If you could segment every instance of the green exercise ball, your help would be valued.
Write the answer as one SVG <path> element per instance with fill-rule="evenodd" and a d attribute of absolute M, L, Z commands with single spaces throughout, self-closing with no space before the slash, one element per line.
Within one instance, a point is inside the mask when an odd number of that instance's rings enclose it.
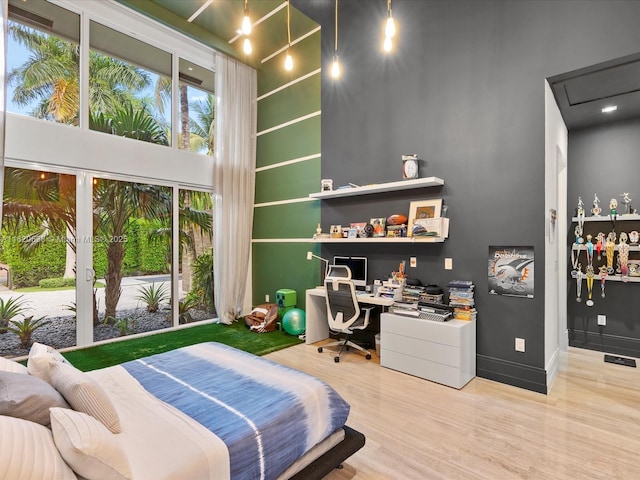
<path fill-rule="evenodd" d="M 306 324 L 306 315 L 304 310 L 296 308 L 287 311 L 283 316 L 282 325 L 284 329 L 288 334 L 293 335 L 299 335 L 305 332 Z"/>

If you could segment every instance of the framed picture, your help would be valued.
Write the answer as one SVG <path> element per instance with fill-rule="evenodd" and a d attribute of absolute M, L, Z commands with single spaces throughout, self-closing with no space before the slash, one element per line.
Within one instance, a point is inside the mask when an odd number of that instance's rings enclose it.
<path fill-rule="evenodd" d="M 373 227 L 373 237 L 384 237 L 385 235 L 385 223 L 386 219 L 383 217 L 379 218 L 371 218 L 370 223 Z"/>
<path fill-rule="evenodd" d="M 413 236 L 412 233 L 415 220 L 431 218 L 438 218 L 441 216 L 442 204 L 442 198 L 438 199 L 414 201 L 410 202 L 409 218 L 407 232 L 408 236 Z"/>

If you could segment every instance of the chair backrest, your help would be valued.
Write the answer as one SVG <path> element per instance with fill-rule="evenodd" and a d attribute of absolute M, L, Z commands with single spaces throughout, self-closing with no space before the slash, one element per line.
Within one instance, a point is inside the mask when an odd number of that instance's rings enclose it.
<path fill-rule="evenodd" d="M 325 289 L 327 309 L 328 323 L 331 330 L 339 332 L 347 331 L 352 324 L 358 320 L 360 313 L 360 309 L 355 292 L 355 287 L 352 281 L 341 278 L 327 278 L 325 281 Z"/>
<path fill-rule="evenodd" d="M 343 279 L 350 280 L 352 275 L 351 271 L 349 267 L 345 265 L 332 265 L 334 264 L 328 266 L 328 273 L 325 279 L 336 279 L 340 278 Z"/>

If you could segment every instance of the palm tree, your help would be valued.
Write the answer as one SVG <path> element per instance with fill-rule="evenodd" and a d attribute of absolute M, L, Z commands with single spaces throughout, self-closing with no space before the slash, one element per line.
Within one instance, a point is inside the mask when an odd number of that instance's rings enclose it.
<path fill-rule="evenodd" d="M 207 94 L 205 100 L 197 100 L 192 103 L 190 108 L 195 112 L 195 119 L 190 119 L 191 140 L 192 150 L 199 151 L 206 149 L 207 155 L 213 155 L 214 149 L 214 106 L 215 98 L 212 94 Z"/>
<path fill-rule="evenodd" d="M 105 318 L 115 318 L 117 305 L 121 294 L 122 267 L 126 246 L 124 239 L 129 222 L 137 217 L 151 219 L 164 218 L 171 212 L 171 201 L 168 189 L 151 185 L 111 180 L 99 180 L 94 186 L 94 236 L 107 243 L 107 267 L 105 275 Z M 114 115 L 94 114 L 90 118 L 96 128 L 120 136 L 166 145 L 168 141 L 164 130 L 145 109 L 134 110 L 133 104 L 118 108 Z"/>
<path fill-rule="evenodd" d="M 56 121 L 62 123 L 77 124 L 79 108 L 79 49 L 78 45 L 13 22 L 9 22 L 9 33 L 13 39 L 29 49 L 30 55 L 27 61 L 7 74 L 9 84 L 14 86 L 13 100 L 20 106 L 29 106 L 36 102 L 32 115 L 36 117 Z M 91 50 L 89 60 L 89 96 L 92 110 L 108 113 L 116 111 L 119 106 L 123 105 L 141 103 L 135 96 L 151 84 L 150 75 L 143 70 L 116 59 Z"/>
<path fill-rule="evenodd" d="M 45 241 L 52 236 L 65 239 L 67 254 L 64 277 L 71 278 L 75 276 L 75 254 L 76 248 L 75 233 L 76 200 L 75 175 L 45 173 L 8 167 L 5 170 L 4 213 L 5 228 L 18 234 L 21 227 L 30 225 L 35 227 L 35 231 L 20 243 L 20 254 L 26 258 L 33 254 Z"/>

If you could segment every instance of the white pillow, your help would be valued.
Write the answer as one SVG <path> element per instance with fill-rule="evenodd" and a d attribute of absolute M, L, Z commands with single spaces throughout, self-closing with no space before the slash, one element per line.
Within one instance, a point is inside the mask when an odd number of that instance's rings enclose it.
<path fill-rule="evenodd" d="M 68 363 L 52 361 L 49 363 L 50 369 L 51 384 L 65 399 L 73 409 L 90 415 L 100 421 L 113 433 L 121 433 L 119 417 L 116 410 L 104 389 L 99 385 L 97 381 Z"/>
<path fill-rule="evenodd" d="M 45 427 L 36 423 L 12 417 L 0 416 L 0 478 L 7 479 L 33 480 L 44 479 L 69 480 L 78 478 L 64 461 L 55 445 L 51 431 Z"/>
<path fill-rule="evenodd" d="M 68 362 L 55 348 L 36 342 L 35 341 L 30 349 L 27 364 L 28 373 L 49 383 L 51 383 L 49 372 L 49 362 L 54 361 L 68 363 Z"/>
<path fill-rule="evenodd" d="M 15 373 L 27 374 L 29 370 L 25 366 L 17 362 L 0 356 L 0 371 L 5 371 Z"/>
<path fill-rule="evenodd" d="M 64 460 L 72 467 L 75 472 L 89 480 L 115 480 L 132 479 L 132 474 L 128 459 L 117 435 L 111 434 L 103 424 L 94 418 L 84 413 L 62 408 L 51 408 L 51 426 L 55 443 Z"/>

